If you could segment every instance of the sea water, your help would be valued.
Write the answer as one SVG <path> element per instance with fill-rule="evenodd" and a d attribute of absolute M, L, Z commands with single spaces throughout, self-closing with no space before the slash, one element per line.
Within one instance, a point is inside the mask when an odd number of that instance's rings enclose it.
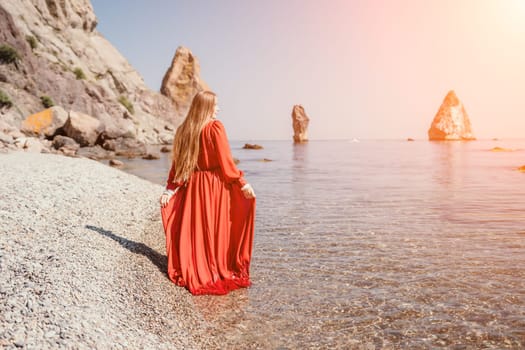
<path fill-rule="evenodd" d="M 442 142 L 388 140 L 342 141 L 316 141 L 295 145 L 289 141 L 259 141 L 263 150 L 243 150 L 241 141 L 231 142 L 232 153 L 257 193 L 257 214 L 251 271 L 253 287 L 222 297 L 196 297 L 195 302 L 199 310 L 224 338 L 226 347 L 241 348 L 248 345 L 265 348 L 459 348 L 523 348 L 525 343 L 525 174 L 516 169 L 525 164 L 525 140 Z M 170 163 L 169 155 L 165 154 L 158 161 L 126 160 L 126 171 L 164 185 Z M 508 148 L 508 152 L 492 152 L 493 147 Z"/>

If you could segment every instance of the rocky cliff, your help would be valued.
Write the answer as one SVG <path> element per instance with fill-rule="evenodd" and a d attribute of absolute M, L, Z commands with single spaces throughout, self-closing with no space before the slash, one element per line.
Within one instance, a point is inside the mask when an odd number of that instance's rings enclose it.
<path fill-rule="evenodd" d="M 449 91 L 434 118 L 428 132 L 429 140 L 438 141 L 471 140 L 476 140 L 472 132 L 470 121 L 466 111 L 461 101 L 460 101 L 453 90 Z"/>
<path fill-rule="evenodd" d="M 181 122 L 184 111 L 169 98 L 147 88 L 141 76 L 115 48 L 96 30 L 97 20 L 89 0 L 0 0 L 0 132 L 14 131 L 13 137 L 18 136 L 15 129 L 19 129 L 26 118 L 54 105 L 62 107 L 65 111 L 90 116 L 101 122 L 96 128 L 100 132 L 95 142 L 100 146 L 111 144 L 139 144 L 171 143 L 175 126 Z M 53 135 L 37 135 L 51 140 Z M 64 128 L 59 128 L 58 133 L 64 133 Z M 33 126 L 25 124 L 27 130 Z"/>

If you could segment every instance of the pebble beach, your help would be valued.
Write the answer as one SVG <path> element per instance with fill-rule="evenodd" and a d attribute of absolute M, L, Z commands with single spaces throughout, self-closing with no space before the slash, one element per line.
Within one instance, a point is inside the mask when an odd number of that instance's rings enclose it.
<path fill-rule="evenodd" d="M 73 348 L 77 349 L 182 348 L 219 348 L 219 343 L 188 292 L 171 284 L 165 273 L 165 244 L 158 203 L 162 187 L 89 159 L 64 157 L 60 155 L 19 152 L 10 152 L 0 156 L 0 348 Z"/>

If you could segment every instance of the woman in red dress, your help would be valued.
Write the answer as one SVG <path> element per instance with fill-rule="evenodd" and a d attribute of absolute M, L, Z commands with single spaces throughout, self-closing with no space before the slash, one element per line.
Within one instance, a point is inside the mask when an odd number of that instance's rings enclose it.
<path fill-rule="evenodd" d="M 186 287 L 192 294 L 225 294 L 234 289 L 250 286 L 249 270 L 252 251 L 255 213 L 255 194 L 252 188 L 243 177 L 243 172 L 237 169 L 232 158 L 224 126 L 219 120 L 215 119 L 218 110 L 216 94 L 209 91 L 201 91 L 195 95 L 185 121 L 178 127 L 173 144 L 173 160 L 165 191 L 160 198 L 162 219 L 166 237 L 168 277 L 177 285 Z"/>

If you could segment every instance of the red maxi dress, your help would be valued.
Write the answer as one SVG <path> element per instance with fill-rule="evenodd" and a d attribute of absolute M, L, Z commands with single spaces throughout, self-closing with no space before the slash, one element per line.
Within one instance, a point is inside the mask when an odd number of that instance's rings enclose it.
<path fill-rule="evenodd" d="M 245 199 L 241 189 L 246 183 L 240 170 L 234 164 L 223 124 L 216 119 L 206 124 L 201 133 L 198 166 L 186 183 L 174 183 L 174 166 L 172 165 L 167 184 L 168 189 L 178 189 L 161 212 L 166 238 L 167 262 L 168 276 L 175 284 L 186 287 L 193 295 L 208 294 L 225 294 L 232 290 L 251 285 L 249 273 L 253 241 L 256 199 Z"/>

